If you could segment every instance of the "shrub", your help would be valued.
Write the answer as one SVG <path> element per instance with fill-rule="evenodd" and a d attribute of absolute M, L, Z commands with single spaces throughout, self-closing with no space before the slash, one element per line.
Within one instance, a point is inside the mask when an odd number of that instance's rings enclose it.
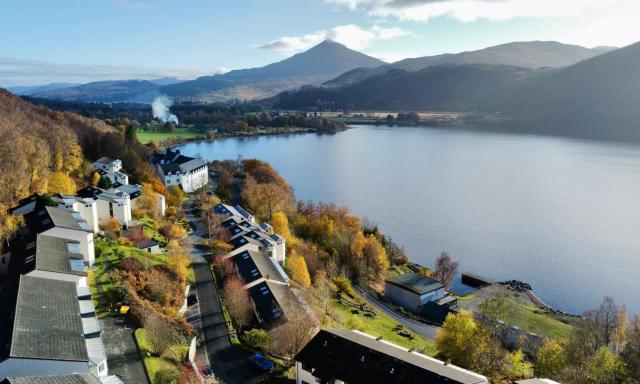
<path fill-rule="evenodd" d="M 123 285 L 118 284 L 113 287 L 109 290 L 111 302 L 118 303 L 116 302 L 128 303 L 132 300 L 130 289 Z"/>
<path fill-rule="evenodd" d="M 242 338 L 243 342 L 250 347 L 259 351 L 263 353 L 267 353 L 271 348 L 273 344 L 273 338 L 267 331 L 260 329 L 256 328 L 245 332 Z"/>
<path fill-rule="evenodd" d="M 178 373 L 173 369 L 169 369 L 165 368 L 157 371 L 155 375 L 154 382 L 158 384 L 178 384 Z"/>
<path fill-rule="evenodd" d="M 138 208 L 131 210 L 132 217 L 139 220 L 139 219 L 143 218 L 145 213 L 144 210 Z"/>
<path fill-rule="evenodd" d="M 182 227 L 178 225 L 174 224 L 167 224 L 160 229 L 160 233 L 166 237 L 171 240 L 179 240 L 185 238 L 187 235 L 186 230 Z"/>
<path fill-rule="evenodd" d="M 363 320 L 357 316 L 351 316 L 347 323 L 347 328 L 349 329 L 361 331 L 363 332 L 366 331 L 366 326 Z"/>
<path fill-rule="evenodd" d="M 343 293 L 347 295 L 353 299 L 356 295 L 354 290 L 349 279 L 345 276 L 340 276 L 333 278 L 333 282 L 336 286 L 338 289 L 338 291 Z"/>
<path fill-rule="evenodd" d="M 181 345 L 175 345 L 166 349 L 162 352 L 161 357 L 167 360 L 171 361 L 175 363 L 179 363 L 185 360 L 187 355 L 188 349 Z"/>
<path fill-rule="evenodd" d="M 136 258 L 132 257 L 127 257 L 122 260 L 117 267 L 121 270 L 126 271 L 134 274 L 138 274 L 147 268 Z"/>

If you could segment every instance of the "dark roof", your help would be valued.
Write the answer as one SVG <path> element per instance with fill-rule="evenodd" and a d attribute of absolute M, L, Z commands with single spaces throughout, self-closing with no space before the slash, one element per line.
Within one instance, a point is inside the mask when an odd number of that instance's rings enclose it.
<path fill-rule="evenodd" d="M 60 208 L 45 206 L 41 206 L 24 216 L 27 224 L 34 233 L 41 233 L 54 227 L 58 227 L 89 232 L 91 231 L 86 222 L 81 217 L 79 213 Z"/>
<path fill-rule="evenodd" d="M 244 236 L 238 236 L 229 241 L 228 243 L 232 245 L 234 249 L 240 248 L 241 247 L 249 243 L 250 243 L 254 244 L 258 246 L 262 246 L 262 244 L 258 241 L 252 238 Z"/>
<path fill-rule="evenodd" d="M 6 380 L 6 384 L 99 384 L 100 382 L 94 375 L 88 374 L 73 374 L 69 375 L 40 376 L 8 378 Z"/>
<path fill-rule="evenodd" d="M 11 357 L 73 361 L 88 361 L 87 351 L 83 331 L 75 283 L 63 281 L 24 276 L 20 277 L 10 353 Z"/>
<path fill-rule="evenodd" d="M 313 376 L 320 378 L 323 382 L 337 379 L 350 384 L 401 383 L 450 384 L 454 383 L 465 384 L 488 383 L 487 379 L 482 376 L 419 354 L 385 342 L 355 331 L 343 330 L 322 330 L 296 355 L 295 360 L 302 363 L 304 368 L 309 371 L 313 369 Z"/>
<path fill-rule="evenodd" d="M 246 284 L 248 284 L 259 279 L 269 277 L 278 278 L 278 273 L 273 266 L 270 267 L 268 261 L 264 261 L 265 257 L 261 253 L 246 250 L 233 257 L 233 261 L 237 268 L 238 272 Z"/>
<path fill-rule="evenodd" d="M 109 164 L 115 160 L 108 157 L 102 157 L 94 162 L 97 162 L 95 163 Z"/>
<path fill-rule="evenodd" d="M 265 326 L 269 327 L 275 325 L 279 322 L 284 320 L 284 313 L 272 291 L 267 283 L 264 281 L 247 289 L 261 320 Z"/>
<path fill-rule="evenodd" d="M 0 279 L 0 361 L 10 356 L 11 344 L 13 329 L 19 282 L 19 276 L 15 276 L 5 277 Z"/>
<path fill-rule="evenodd" d="M 431 278 L 418 273 L 409 273 L 400 275 L 387 279 L 386 282 L 412 292 L 416 294 L 421 295 L 431 292 L 444 287 L 440 282 Z"/>
<path fill-rule="evenodd" d="M 150 239 L 140 242 L 136 244 L 139 249 L 141 249 L 157 246 L 160 244 L 157 241 Z"/>

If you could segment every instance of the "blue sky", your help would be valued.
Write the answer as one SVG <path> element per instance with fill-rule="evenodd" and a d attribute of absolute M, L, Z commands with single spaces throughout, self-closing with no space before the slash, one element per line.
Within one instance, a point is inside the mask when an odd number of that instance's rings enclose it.
<path fill-rule="evenodd" d="M 97 68 L 100 76 L 116 78 L 132 76 L 151 77 L 161 74 L 189 77 L 231 69 L 259 66 L 278 60 L 305 49 L 328 37 L 369 54 L 390 61 L 403 58 L 476 49 L 509 41 L 552 40 L 589 46 L 604 45 L 621 46 L 640 40 L 640 31 L 633 16 L 640 14 L 640 1 L 630 0 L 236 0 L 1 0 L 0 8 L 0 85 L 28 84 L 49 80 L 65 80 L 64 76 L 54 77 L 57 72 L 72 69 L 77 74 Z M 51 64 L 78 64 L 73 67 Z M 28 71 L 41 72 L 32 77 Z"/>

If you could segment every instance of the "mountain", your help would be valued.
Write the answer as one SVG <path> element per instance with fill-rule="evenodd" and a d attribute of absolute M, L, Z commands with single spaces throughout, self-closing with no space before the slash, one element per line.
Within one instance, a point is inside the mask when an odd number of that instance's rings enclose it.
<path fill-rule="evenodd" d="M 349 70 L 362 67 L 367 68 L 380 66 L 384 62 L 348 48 L 338 43 L 327 40 L 302 53 L 297 54 L 284 60 L 263 67 L 231 71 L 225 74 L 213 76 L 206 76 L 193 80 L 160 88 L 162 92 L 176 99 L 184 99 L 214 101 L 221 101 L 233 99 L 257 99 L 272 96 L 284 90 L 297 88 L 306 85 L 316 85 L 333 78 Z"/>
<path fill-rule="evenodd" d="M 591 49 L 574 45 L 568 45 L 553 41 L 533 41 L 529 42 L 515 42 L 489 47 L 481 50 L 464 52 L 456 54 L 445 54 L 407 59 L 379 67 L 370 69 L 356 68 L 324 84 L 331 86 L 339 86 L 353 83 L 362 80 L 367 77 L 380 74 L 392 69 L 403 69 L 409 71 L 417 71 L 430 66 L 445 64 L 481 64 L 514 66 L 534 69 L 537 68 L 550 67 L 554 68 L 565 67 L 615 49 L 611 47 L 597 47 Z"/>
<path fill-rule="evenodd" d="M 640 141 L 640 42 L 632 45 L 605 53 L 562 68 L 549 68 L 535 69 L 502 65 L 480 64 L 441 64 L 414 71 L 393 68 L 350 84 L 330 87 L 310 87 L 282 93 L 272 100 L 276 108 L 420 111 L 463 111 L 495 114 L 510 122 L 502 129 L 519 130 L 593 138 Z"/>
<path fill-rule="evenodd" d="M 121 80 L 117 81 L 99 81 L 66 88 L 47 90 L 32 93 L 30 96 L 37 98 L 68 100 L 79 100 L 87 102 L 103 102 L 108 103 L 129 101 L 144 102 L 150 102 L 159 94 L 158 89 L 162 86 L 151 81 L 145 80 Z"/>
<path fill-rule="evenodd" d="M 49 84 L 29 86 L 20 86 L 10 87 L 6 89 L 14 94 L 22 96 L 29 96 L 37 93 L 66 88 L 73 87 L 80 84 L 74 83 L 49 83 Z"/>

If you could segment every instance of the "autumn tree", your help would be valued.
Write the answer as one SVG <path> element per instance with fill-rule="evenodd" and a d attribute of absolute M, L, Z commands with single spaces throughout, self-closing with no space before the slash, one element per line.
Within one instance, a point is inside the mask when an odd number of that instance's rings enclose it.
<path fill-rule="evenodd" d="M 76 192 L 76 185 L 72 178 L 66 174 L 62 172 L 58 171 L 53 173 L 49 176 L 48 183 L 47 192 L 50 194 L 55 194 L 74 195 Z"/>
<path fill-rule="evenodd" d="M 317 331 L 318 327 L 317 321 L 309 316 L 303 308 L 299 307 L 297 309 L 288 314 L 285 322 L 274 329 L 271 332 L 275 341 L 275 348 L 280 355 L 292 356 L 299 352 L 311 339 Z"/>
<path fill-rule="evenodd" d="M 159 219 L 160 213 L 159 209 L 158 196 L 154 189 L 152 184 L 148 183 L 142 183 L 142 189 L 141 194 L 139 198 L 139 207 L 147 212 L 147 213 L 152 219 L 157 220 Z"/>
<path fill-rule="evenodd" d="M 244 286 L 242 279 L 236 276 L 229 276 L 225 282 L 223 292 L 223 300 L 230 314 L 240 329 L 249 324 L 253 317 L 253 312 L 252 307 L 248 293 Z"/>
<path fill-rule="evenodd" d="M 159 356 L 163 354 L 168 349 L 173 346 L 183 343 L 185 340 L 184 336 L 169 322 L 165 319 L 149 313 L 144 322 L 144 328 L 146 337 L 146 341 L 153 353 Z"/>
<path fill-rule="evenodd" d="M 627 332 L 627 342 L 620 355 L 622 359 L 625 363 L 630 377 L 640 383 L 640 318 L 636 315 L 635 315 Z"/>
<path fill-rule="evenodd" d="M 309 287 L 311 283 L 309 272 L 304 258 L 296 253 L 294 249 L 289 253 L 288 263 L 292 273 L 292 277 L 294 281 L 295 281 L 304 287 Z"/>
<path fill-rule="evenodd" d="M 168 239 L 173 240 L 179 240 L 184 239 L 187 235 L 186 230 L 182 226 L 175 224 L 170 224 L 170 223 L 165 225 L 160 229 L 160 233 L 167 237 Z"/>
<path fill-rule="evenodd" d="M 364 247 L 362 251 L 362 256 L 364 269 L 363 273 L 370 279 L 376 280 L 386 274 L 389 264 L 385 248 L 380 243 L 378 239 L 373 235 L 368 235 L 366 239 Z"/>
<path fill-rule="evenodd" d="M 175 274 L 179 281 L 183 282 L 187 282 L 188 273 L 188 269 L 191 263 L 191 258 L 188 252 L 188 250 L 183 247 L 177 249 L 170 252 L 167 265 L 170 270 Z"/>
<path fill-rule="evenodd" d="M 470 341 L 474 339 L 478 330 L 478 326 L 475 321 L 471 312 L 465 309 L 461 309 L 458 314 L 449 314 L 442 326 L 438 331 L 436 335 L 436 344 L 440 353 L 449 361 L 456 365 L 464 367 L 470 367 L 473 362 L 473 349 L 475 348 Z"/>
<path fill-rule="evenodd" d="M 91 186 L 96 187 L 97 187 L 101 179 L 101 178 L 100 174 L 96 171 L 95 170 L 92 174 L 91 172 L 91 178 L 90 182 Z"/>
<path fill-rule="evenodd" d="M 505 364 L 505 373 L 509 378 L 514 379 L 523 379 L 530 378 L 533 374 L 533 364 L 525 360 L 524 354 L 522 350 L 518 349 L 505 355 L 504 366 Z"/>
<path fill-rule="evenodd" d="M 122 230 L 122 226 L 117 219 L 111 217 L 107 219 L 102 223 L 101 227 L 107 237 L 112 240 L 116 240 L 120 237 Z"/>
<path fill-rule="evenodd" d="M 271 223 L 273 227 L 274 233 L 275 233 L 281 236 L 285 239 L 287 247 L 293 249 L 296 245 L 296 240 L 291 231 L 289 227 L 289 222 L 287 217 L 285 213 L 281 211 L 276 211 L 272 216 Z"/>
<path fill-rule="evenodd" d="M 567 366 L 567 357 L 563 345 L 556 341 L 551 340 L 547 342 L 539 348 L 536 354 L 535 365 L 535 374 L 540 377 L 559 378 L 560 373 Z"/>
<path fill-rule="evenodd" d="M 259 184 L 252 176 L 247 176 L 241 195 L 243 200 L 249 209 L 253 211 L 256 217 L 261 220 L 271 221 L 274 212 L 282 210 L 292 203 L 292 192 L 288 186 L 272 183 Z"/>
<path fill-rule="evenodd" d="M 627 376 L 626 369 L 624 363 L 619 356 L 606 347 L 601 347 L 591 358 L 588 363 L 588 376 L 592 384 L 615 384 L 622 383 Z"/>
<path fill-rule="evenodd" d="M 459 263 L 453 260 L 447 252 L 443 252 L 436 260 L 434 273 L 433 277 L 444 285 L 446 289 L 450 289 L 451 285 L 456 274 L 458 270 Z"/>
<path fill-rule="evenodd" d="M 174 207 L 180 207 L 184 199 L 184 192 L 177 186 L 173 185 L 167 188 L 166 202 L 169 206 Z"/>

